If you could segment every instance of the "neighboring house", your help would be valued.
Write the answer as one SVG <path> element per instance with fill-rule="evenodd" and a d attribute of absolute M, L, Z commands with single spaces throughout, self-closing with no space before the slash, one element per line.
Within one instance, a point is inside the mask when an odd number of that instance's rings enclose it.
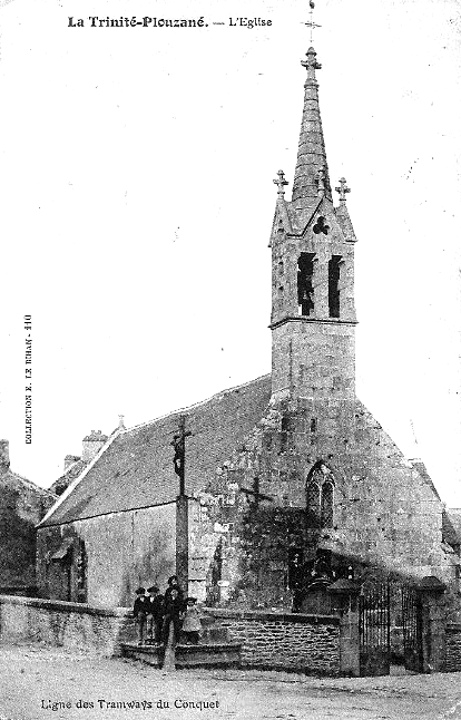
<path fill-rule="evenodd" d="M 36 525 L 57 498 L 53 493 L 38 486 L 10 469 L 9 448 L 8 440 L 0 440 L 0 591 L 5 593 L 12 592 L 21 592 L 24 588 L 35 586 Z"/>
<path fill-rule="evenodd" d="M 198 405 L 139 426 L 115 433 L 43 520 L 38 528 L 38 570 L 41 594 L 54 598 L 84 599 L 93 604 L 125 605 L 131 602 L 136 585 L 154 582 L 164 588 L 167 576 L 180 566 L 183 577 L 188 576 L 188 591 L 211 604 L 238 603 L 242 608 L 312 609 L 310 590 L 319 578 L 364 577 L 367 572 L 397 574 L 408 582 L 430 575 L 455 588 L 458 562 L 456 536 L 442 538 L 444 507 L 421 461 L 409 461 L 355 395 L 354 232 L 346 203 L 348 189 L 344 178 L 338 183 L 339 205 L 334 206 L 319 108 L 316 53 L 311 47 L 303 64 L 307 71 L 302 122 L 291 202 L 284 198 L 285 176 L 280 170 L 276 181 L 278 195 L 270 241 L 272 256 L 272 374 L 224 392 Z M 178 478 L 174 467 L 172 442 L 182 421 L 190 435 L 186 438 L 185 497 L 178 499 Z"/>

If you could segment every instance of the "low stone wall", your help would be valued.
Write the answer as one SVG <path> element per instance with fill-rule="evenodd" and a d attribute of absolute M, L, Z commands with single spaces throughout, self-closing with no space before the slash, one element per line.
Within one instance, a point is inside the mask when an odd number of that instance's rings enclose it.
<path fill-rule="evenodd" d="M 275 613 L 248 611 L 243 612 L 212 608 L 204 610 L 219 627 L 226 630 L 229 640 L 242 643 L 242 666 L 263 669 L 289 670 L 320 675 L 338 675 L 340 671 L 340 619 L 335 616 Z M 85 604 L 25 597 L 1 595 L 0 600 L 0 641 L 7 643 L 35 642 L 79 652 L 83 651 L 94 655 L 113 656 L 120 654 L 120 643 L 134 637 L 132 613 L 126 608 L 107 609 L 91 607 Z"/>
<path fill-rule="evenodd" d="M 43 643 L 50 646 L 57 646 L 74 651 L 81 651 L 96 655 L 109 656 L 119 654 L 119 643 L 125 640 L 133 623 L 130 610 L 124 608 L 114 609 L 96 608 L 83 604 L 16 596 L 1 595 L 0 600 L 0 642 L 16 644 L 23 642 L 32 642 Z"/>
<path fill-rule="evenodd" d="M 446 636 L 445 658 L 444 671 L 451 672 L 461 671 L 461 623 L 454 623 L 446 626 Z"/>
<path fill-rule="evenodd" d="M 243 666 L 264 669 L 275 669 L 296 671 L 310 674 L 335 676 L 340 674 L 340 619 L 335 616 L 273 613 L 253 611 L 240 612 L 214 608 L 208 612 L 222 628 L 226 628 L 230 641 L 236 641 L 242 644 L 241 662 Z"/>

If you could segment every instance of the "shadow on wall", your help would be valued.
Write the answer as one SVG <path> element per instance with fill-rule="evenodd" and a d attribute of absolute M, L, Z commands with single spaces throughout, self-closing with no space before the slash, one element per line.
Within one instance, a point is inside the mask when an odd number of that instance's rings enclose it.
<path fill-rule="evenodd" d="M 1 489 L 0 506 L 0 585 L 34 584 L 35 580 L 36 533 L 34 523 L 21 517 L 18 511 L 19 497 L 19 491 L 4 485 Z"/>
<path fill-rule="evenodd" d="M 306 531 L 306 513 L 304 509 L 291 507 L 273 507 L 265 508 L 252 505 L 242 518 L 241 531 L 242 552 L 238 570 L 238 579 L 234 586 L 235 588 L 229 599 L 230 603 L 245 602 L 249 607 L 256 608 L 268 607 L 281 609 L 291 605 L 290 579 L 288 576 L 291 556 L 298 549 L 306 550 L 308 543 Z M 311 545 L 315 546 L 315 539 Z"/>
<path fill-rule="evenodd" d="M 167 540 L 163 541 L 158 538 L 155 548 L 151 548 L 147 551 L 138 557 L 133 559 L 133 566 L 125 569 L 121 587 L 121 592 L 120 605 L 124 607 L 132 607 L 134 602 L 136 589 L 140 586 L 147 588 L 152 585 L 157 585 L 163 595 L 167 585 L 167 579 L 175 573 L 175 562 L 171 558 L 168 552 L 169 546 Z"/>

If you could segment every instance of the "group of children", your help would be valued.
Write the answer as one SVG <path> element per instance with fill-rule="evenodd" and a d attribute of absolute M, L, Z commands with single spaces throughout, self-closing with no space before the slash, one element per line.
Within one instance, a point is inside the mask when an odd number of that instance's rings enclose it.
<path fill-rule="evenodd" d="M 138 636 L 138 644 L 167 644 L 171 624 L 173 627 L 173 633 L 174 643 L 178 642 L 180 633 L 187 644 L 198 644 L 201 628 L 200 614 L 196 604 L 196 598 L 192 597 L 185 598 L 178 583 L 178 579 L 175 575 L 168 578 L 168 587 L 163 597 L 156 585 L 148 588 L 140 587 L 135 591 L 137 596 L 134 605 L 133 613 L 136 620 Z"/>

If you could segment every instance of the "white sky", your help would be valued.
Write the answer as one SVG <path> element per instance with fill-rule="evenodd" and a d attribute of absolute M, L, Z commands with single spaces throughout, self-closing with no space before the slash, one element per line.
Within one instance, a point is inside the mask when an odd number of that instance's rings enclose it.
<path fill-rule="evenodd" d="M 61 474 L 66 453 L 80 454 L 82 437 L 92 429 L 113 430 L 122 412 L 129 427 L 270 371 L 270 254 L 267 245 L 277 193 L 272 181 L 280 167 L 292 182 L 301 117 L 305 71 L 299 64 L 309 45 L 308 0 L 246 0 L 233 16 L 272 18 L 272 27 L 250 29 L 228 26 L 231 3 L 209 0 L 170 3 L 139 0 L 0 0 L 0 164 L 0 307 L 0 436 L 9 439 L 12 468 L 46 487 Z M 317 0 L 315 46 L 324 68 L 318 72 L 321 108 L 332 184 L 344 173 L 352 190 L 347 201 L 359 242 L 356 249 L 357 393 L 407 454 L 423 457 L 445 502 L 461 507 L 460 227 L 461 157 L 461 9 L 457 0 Z M 118 16 L 206 17 L 208 29 L 68 28 L 68 17 Z M 33 444 L 24 443 L 24 332 L 21 319 L 27 312 L 33 315 Z M 415 450 L 411 422 L 418 442 Z"/>

